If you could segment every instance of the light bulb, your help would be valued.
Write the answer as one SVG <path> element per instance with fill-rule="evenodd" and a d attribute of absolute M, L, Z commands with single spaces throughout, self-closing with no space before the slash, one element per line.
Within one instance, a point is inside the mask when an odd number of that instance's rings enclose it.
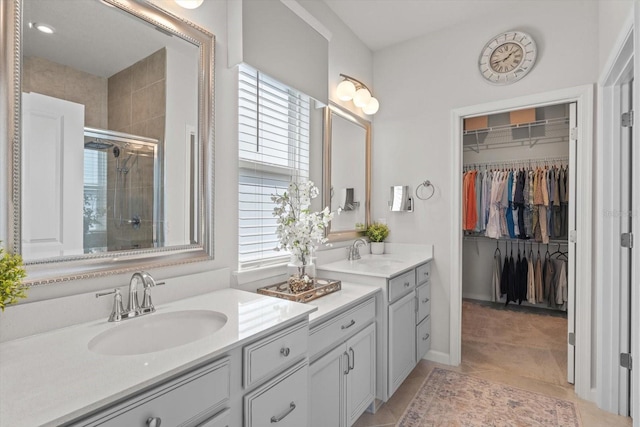
<path fill-rule="evenodd" d="M 371 93 L 365 88 L 361 88 L 356 91 L 356 92 L 354 96 L 353 101 L 356 106 L 361 108 L 368 104 L 371 98 Z"/>
<path fill-rule="evenodd" d="M 337 94 L 338 98 L 342 101 L 347 101 L 352 100 L 356 92 L 355 85 L 351 81 L 347 80 L 343 80 L 337 87 Z"/>
<path fill-rule="evenodd" d="M 187 9 L 194 9 L 198 7 L 202 4 L 204 0 L 175 0 L 176 3 L 180 6 Z"/>
<path fill-rule="evenodd" d="M 378 100 L 374 97 L 371 97 L 371 98 L 368 104 L 363 107 L 362 108 L 363 112 L 368 115 L 372 115 L 376 113 L 377 112 L 379 108 L 379 104 Z"/>

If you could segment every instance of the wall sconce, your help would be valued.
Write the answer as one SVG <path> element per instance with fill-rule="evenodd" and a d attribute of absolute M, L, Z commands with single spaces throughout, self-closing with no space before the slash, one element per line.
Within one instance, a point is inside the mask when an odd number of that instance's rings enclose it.
<path fill-rule="evenodd" d="M 377 99 L 373 97 L 370 90 L 360 81 L 344 74 L 339 74 L 343 79 L 337 87 L 337 96 L 342 101 L 346 101 L 353 100 L 354 105 L 362 109 L 365 114 L 372 115 L 378 111 L 379 107 L 379 103 Z"/>
<path fill-rule="evenodd" d="M 180 6 L 187 9 L 193 9 L 197 8 L 202 4 L 204 0 L 175 0 L 176 3 Z"/>

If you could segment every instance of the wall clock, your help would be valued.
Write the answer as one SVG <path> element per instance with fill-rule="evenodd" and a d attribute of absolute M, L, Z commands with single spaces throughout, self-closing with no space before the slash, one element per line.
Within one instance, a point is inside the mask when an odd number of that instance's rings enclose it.
<path fill-rule="evenodd" d="M 478 64 L 480 72 L 485 79 L 491 83 L 496 84 L 510 84 L 523 78 L 534 66 L 537 54 L 536 44 L 531 36 L 521 31 L 509 31 L 497 35 L 488 41 L 481 52 Z"/>

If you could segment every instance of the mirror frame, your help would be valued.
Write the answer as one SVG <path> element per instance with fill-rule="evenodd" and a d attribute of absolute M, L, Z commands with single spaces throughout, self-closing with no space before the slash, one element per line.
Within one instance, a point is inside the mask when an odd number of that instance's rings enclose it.
<path fill-rule="evenodd" d="M 24 284 L 34 286 L 80 279 L 86 279 L 147 269 L 210 260 L 214 257 L 214 62 L 215 35 L 193 23 L 155 5 L 141 0 L 100 0 L 154 26 L 159 30 L 180 38 L 199 47 L 198 94 L 199 155 L 202 160 L 199 174 L 198 196 L 199 200 L 198 217 L 199 243 L 141 250 L 118 251 L 78 256 L 69 256 L 25 262 L 28 274 Z M 22 54 L 21 49 L 23 0 L 1 0 L 0 5 L 0 17 L 3 22 L 0 44 L 0 57 L 2 61 L 0 77 L 0 114 L 3 118 L 0 124 L 0 169 L 8 171 L 0 177 L 0 205 L 0 239 L 12 253 L 21 253 L 21 70 Z"/>
<path fill-rule="evenodd" d="M 371 122 L 331 102 L 324 110 L 323 160 L 323 205 L 331 207 L 331 194 L 332 134 L 332 115 L 335 114 L 361 127 L 365 130 L 365 211 L 365 230 L 371 223 L 370 215 L 371 193 Z M 325 236 L 331 241 L 340 241 L 349 240 L 361 237 L 364 233 L 364 230 L 354 230 L 331 232 L 331 222 L 329 225 L 325 230 Z"/>

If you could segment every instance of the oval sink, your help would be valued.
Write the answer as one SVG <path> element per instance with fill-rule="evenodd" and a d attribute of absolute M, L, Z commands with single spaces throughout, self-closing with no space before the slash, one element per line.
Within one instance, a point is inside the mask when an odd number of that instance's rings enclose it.
<path fill-rule="evenodd" d="M 93 352 L 106 355 L 136 355 L 160 351 L 190 343 L 211 335 L 223 327 L 227 322 L 227 316 L 222 313 L 208 310 L 187 310 L 164 313 L 154 313 L 127 320 L 96 336 L 88 344 L 88 348 Z"/>

